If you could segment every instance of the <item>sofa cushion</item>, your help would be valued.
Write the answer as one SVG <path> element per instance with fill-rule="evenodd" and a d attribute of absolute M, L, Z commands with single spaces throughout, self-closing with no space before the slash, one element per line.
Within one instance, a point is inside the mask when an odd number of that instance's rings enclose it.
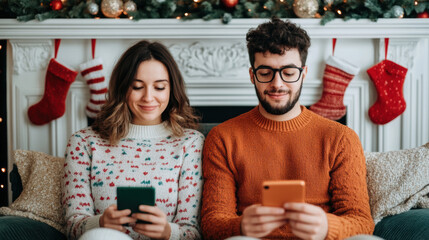
<path fill-rule="evenodd" d="M 24 217 L 16 216 L 0 216 L 0 235 L 2 239 L 15 240 L 61 240 L 66 239 L 65 235 L 60 232 L 56 229 L 44 223 Z"/>
<path fill-rule="evenodd" d="M 381 152 L 365 153 L 367 169 L 367 182 L 372 216 L 376 224 L 385 217 L 402 213 L 414 208 L 429 208 L 429 199 L 428 195 L 429 191 L 429 143 L 415 148 L 395 151 Z"/>
<path fill-rule="evenodd" d="M 61 178 L 64 166 L 64 158 L 56 157 L 40 152 L 21 150 L 14 151 L 14 162 L 18 168 L 18 171 L 22 181 L 23 189 L 19 197 L 8 207 L 4 207 L 0 208 L 0 215 L 19 216 L 25 217 L 45 223 L 64 233 L 65 231 L 65 222 L 61 202 Z"/>
<path fill-rule="evenodd" d="M 429 209 L 413 209 L 406 212 L 392 216 L 384 218 L 375 226 L 374 235 L 381 237 L 385 239 L 394 240 L 425 240 L 429 239 Z"/>

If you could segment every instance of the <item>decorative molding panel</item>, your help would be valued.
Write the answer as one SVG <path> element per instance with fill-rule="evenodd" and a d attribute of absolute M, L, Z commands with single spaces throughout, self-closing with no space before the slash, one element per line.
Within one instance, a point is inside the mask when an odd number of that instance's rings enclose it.
<path fill-rule="evenodd" d="M 227 45 L 225 43 L 220 45 L 210 44 L 200 42 L 196 42 L 191 44 L 175 44 L 169 47 L 169 49 L 180 67 L 181 71 L 187 76 L 192 78 L 197 77 L 237 77 L 237 69 L 248 68 L 248 58 L 247 49 L 244 43 L 238 42 Z"/>
<path fill-rule="evenodd" d="M 11 40 L 10 42 L 13 49 L 13 66 L 15 74 L 20 74 L 24 72 L 28 72 L 37 71 L 46 68 L 50 58 L 52 57 L 52 40 L 40 40 L 36 41 L 22 40 Z"/>
<path fill-rule="evenodd" d="M 415 79 L 413 73 L 413 69 L 416 64 L 417 46 L 420 39 L 390 39 L 389 41 L 387 59 L 392 61 L 408 69 L 402 90 L 407 106 L 405 111 L 391 122 L 385 125 L 381 125 L 378 127 L 379 135 L 378 147 L 379 151 L 387 151 L 397 149 L 410 148 L 417 145 L 417 135 L 413 133 L 415 132 L 423 131 L 418 126 L 420 119 L 418 119 L 418 105 L 422 98 L 418 98 L 419 93 L 418 93 L 416 88 L 419 84 L 419 79 Z M 383 39 L 380 39 L 379 48 L 379 61 L 383 60 L 385 55 L 385 45 Z M 408 131 L 398 131 L 398 129 L 408 129 Z"/>
<path fill-rule="evenodd" d="M 30 123 L 26 114 L 28 107 L 38 101 L 43 93 L 46 73 L 45 69 L 53 51 L 53 39 L 62 38 L 60 61 L 73 67 L 87 60 L 91 42 L 86 39 L 97 38 L 97 55 L 104 60 L 105 72 L 110 72 L 122 52 L 133 42 L 143 39 L 165 42 L 178 63 L 186 82 L 188 96 L 192 106 L 253 106 L 258 104 L 253 85 L 249 82 L 247 50 L 245 44 L 245 36 L 248 30 L 268 19 L 234 19 L 228 24 L 222 24 L 218 21 L 204 21 L 200 20 L 184 21 L 172 19 L 148 19 L 137 21 L 132 21 L 125 19 L 54 19 L 41 22 L 31 21 L 24 23 L 9 19 L 0 21 L 0 35 L 9 41 L 8 49 L 13 55 L 13 61 L 8 61 L 8 97 L 11 140 L 9 144 L 10 152 L 19 148 L 37 150 L 59 156 L 63 156 L 67 140 L 71 134 L 88 125 L 84 111 L 89 95 L 86 84 L 79 75 L 71 86 L 66 100 L 66 112 L 64 116 L 46 125 L 36 126 Z M 429 83 L 428 58 L 429 22 L 425 19 L 380 19 L 376 23 L 368 20 L 348 21 L 337 19 L 322 26 L 319 19 L 290 19 L 306 29 L 312 39 L 308 62 L 311 68 L 304 83 L 300 102 L 305 105 L 311 105 L 319 99 L 322 92 L 322 76 L 326 60 L 331 48 L 331 39 L 335 37 L 340 39 L 335 55 L 341 57 L 352 57 L 361 70 L 347 88 L 344 99 L 344 104 L 347 108 L 347 124 L 357 132 L 366 151 L 382 151 L 416 146 L 429 141 Z M 369 120 L 367 112 L 375 97 L 375 91 L 372 83 L 364 71 L 384 58 L 384 37 L 390 37 L 389 59 L 409 68 L 404 87 L 404 93 L 407 103 L 406 112 L 396 120 L 384 126 L 377 126 Z"/>

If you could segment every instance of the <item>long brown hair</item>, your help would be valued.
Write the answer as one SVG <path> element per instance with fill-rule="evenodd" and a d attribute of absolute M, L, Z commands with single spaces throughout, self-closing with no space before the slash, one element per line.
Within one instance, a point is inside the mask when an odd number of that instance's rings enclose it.
<path fill-rule="evenodd" d="M 171 88 L 170 93 L 170 99 L 167 108 L 162 114 L 161 118 L 168 123 L 175 135 L 179 136 L 183 134 L 184 128 L 188 128 L 197 129 L 199 117 L 194 114 L 194 111 L 190 105 L 186 93 L 184 80 L 176 63 L 170 52 L 163 44 L 156 42 L 151 42 L 143 40 L 137 43 L 124 52 L 113 69 L 109 85 L 108 97 L 106 102 L 97 116 L 92 127 L 104 139 L 109 140 L 111 144 L 114 144 L 127 135 L 129 130 L 129 125 L 132 121 L 132 114 L 127 104 L 127 93 L 133 82 L 138 68 L 141 63 L 148 60 L 154 59 L 163 63 L 168 70 Z"/>

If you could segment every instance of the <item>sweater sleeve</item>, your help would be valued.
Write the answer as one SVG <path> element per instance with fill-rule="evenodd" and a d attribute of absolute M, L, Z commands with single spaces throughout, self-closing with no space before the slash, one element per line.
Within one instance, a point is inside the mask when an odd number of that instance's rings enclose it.
<path fill-rule="evenodd" d="M 355 132 L 350 131 L 343 136 L 336 150 L 331 151 L 336 155 L 331 157 L 331 182 L 329 190 L 332 197 L 331 200 L 332 210 L 327 214 L 328 222 L 328 233 L 326 239 L 342 239 L 359 234 L 372 234 L 374 228 L 374 224 L 370 210 L 366 179 L 366 169 L 364 153 L 359 139 Z"/>
<path fill-rule="evenodd" d="M 237 213 L 236 183 L 234 179 L 233 170 L 229 167 L 225 146 L 215 129 L 212 129 L 208 135 L 204 146 L 203 159 L 204 187 L 202 209 L 202 223 L 201 223 L 204 239 L 224 239 L 233 236 L 241 235 L 241 218 Z"/>
<path fill-rule="evenodd" d="M 89 146 L 81 135 L 83 130 L 78 133 L 74 134 L 69 140 L 66 150 L 65 156 L 64 175 L 62 181 L 63 189 L 62 202 L 65 214 L 67 237 L 69 239 L 77 239 L 86 231 L 93 228 L 99 227 L 99 216 L 94 216 L 94 205 L 91 193 L 90 178 L 90 159 L 88 150 Z"/>
<path fill-rule="evenodd" d="M 179 190 L 177 205 L 177 210 L 176 215 L 170 224 L 171 226 L 171 234 L 170 239 L 201 239 L 199 223 L 200 219 L 199 212 L 200 214 L 201 198 L 203 185 L 202 168 L 202 151 L 204 143 L 204 136 L 200 133 L 195 131 L 195 136 L 192 136 L 192 140 L 184 148 L 184 157 L 178 182 L 178 192 Z"/>

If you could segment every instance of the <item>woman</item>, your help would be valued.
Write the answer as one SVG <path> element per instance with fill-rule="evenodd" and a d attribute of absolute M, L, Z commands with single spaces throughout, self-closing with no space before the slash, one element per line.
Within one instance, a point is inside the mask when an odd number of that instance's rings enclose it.
<path fill-rule="evenodd" d="M 201 152 L 205 136 L 195 130 L 198 118 L 194 115 L 185 92 L 184 82 L 176 63 L 166 47 L 156 42 L 141 41 L 130 48 L 121 56 L 112 73 L 107 101 L 92 126 L 78 131 L 70 138 L 66 152 L 65 174 L 63 180 L 63 204 L 65 208 L 68 239 L 74 239 L 91 229 L 102 227 L 122 232 L 134 239 L 199 239 L 199 212 L 202 187 Z M 146 213 L 131 213 L 130 209 L 118 210 L 116 204 L 116 186 L 153 186 L 156 191 L 156 206 L 140 205 L 139 210 Z M 135 223 L 137 220 L 148 221 L 148 224 Z"/>

